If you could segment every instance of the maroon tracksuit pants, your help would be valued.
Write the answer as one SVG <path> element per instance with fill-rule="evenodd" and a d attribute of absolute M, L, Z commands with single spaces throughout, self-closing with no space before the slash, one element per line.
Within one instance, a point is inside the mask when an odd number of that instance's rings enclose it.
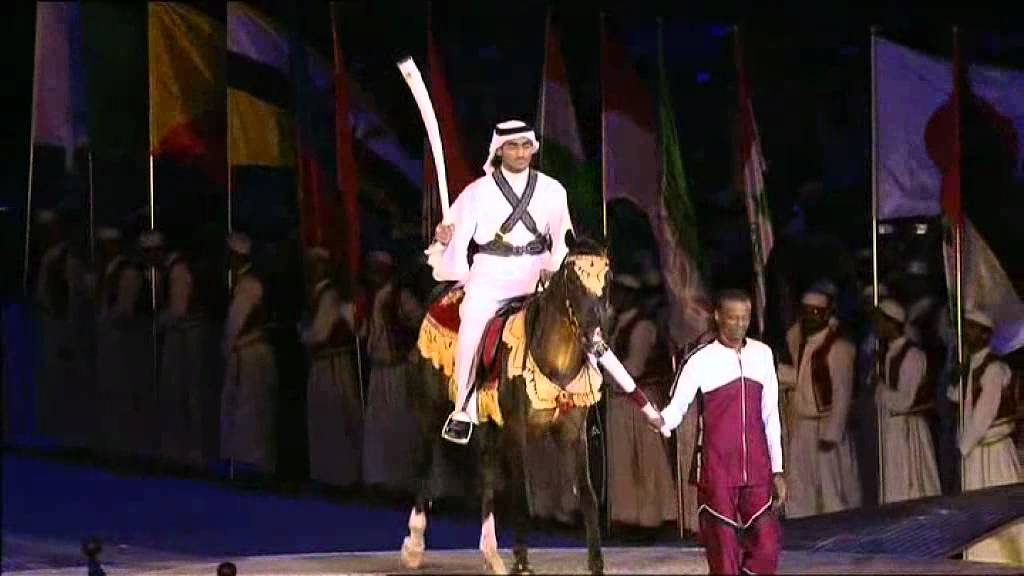
<path fill-rule="evenodd" d="M 705 549 L 710 572 L 714 574 L 771 574 L 776 572 L 781 545 L 781 528 L 775 513 L 771 508 L 773 488 L 770 484 L 728 486 L 706 485 L 699 488 L 700 502 L 699 511 L 700 537 Z"/>

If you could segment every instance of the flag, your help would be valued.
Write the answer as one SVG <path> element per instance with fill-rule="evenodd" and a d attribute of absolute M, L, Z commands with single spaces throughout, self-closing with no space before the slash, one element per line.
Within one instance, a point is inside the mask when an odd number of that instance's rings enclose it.
<path fill-rule="evenodd" d="M 445 164 L 450 202 L 454 202 L 458 195 L 469 184 L 477 178 L 479 171 L 471 169 L 465 153 L 454 101 L 448 88 L 446 75 L 440 51 L 433 35 L 431 15 L 428 7 L 428 24 L 427 37 L 429 88 L 436 115 L 445 157 Z M 432 238 L 434 225 L 439 221 L 441 216 L 434 159 L 428 143 L 424 145 L 423 181 L 424 199 L 424 239 Z"/>
<path fill-rule="evenodd" d="M 66 169 L 72 170 L 75 149 L 87 142 L 87 118 L 85 114 L 85 90 L 81 59 L 81 22 L 80 5 L 76 2 L 46 2 L 37 4 L 36 22 L 34 93 L 35 123 L 32 138 L 34 144 L 44 144 L 64 148 Z"/>
<path fill-rule="evenodd" d="M 875 38 L 876 64 L 874 72 L 877 92 L 879 217 L 883 219 L 916 216 L 935 216 L 941 212 L 943 174 L 937 161 L 945 163 L 943 147 L 935 140 L 950 133 L 941 126 L 950 120 L 941 112 L 953 91 L 953 75 L 950 62 L 914 50 L 882 38 Z M 978 65 L 972 67 L 967 75 L 972 92 L 995 125 L 1017 182 L 1024 181 L 1024 97 L 1024 71 Z M 965 148 L 964 153 L 969 156 L 971 152 Z"/>
<path fill-rule="evenodd" d="M 962 303 L 965 307 L 979 309 L 989 314 L 996 322 L 991 344 L 992 350 L 998 354 L 1008 354 L 1024 345 L 1024 303 L 1015 289 L 1001 261 L 972 220 L 971 211 L 964 208 L 964 189 L 970 194 L 978 194 L 978 189 L 971 186 L 975 175 L 965 160 L 965 155 L 980 153 L 970 147 L 982 141 L 975 137 L 966 138 L 967 129 L 995 128 L 991 133 L 1002 145 L 985 151 L 982 170 L 988 171 L 1001 164 L 999 156 L 1000 150 L 1013 162 L 1019 163 L 1020 146 L 1010 122 L 999 122 L 999 109 L 984 94 L 975 94 L 975 76 L 967 74 L 962 62 L 958 35 L 955 42 L 953 65 L 945 83 L 949 90 L 948 98 L 934 109 L 925 129 L 925 149 L 941 175 L 938 193 L 942 212 L 949 224 L 960 234 Z M 955 246 L 948 240 L 943 246 L 947 286 L 951 299 L 956 297 L 956 257 Z M 1018 88 L 1024 88 L 1024 73 L 1018 73 L 1021 81 Z M 1003 80 L 1012 73 L 1005 71 L 997 76 Z M 1002 95 L 1002 90 L 990 90 L 989 94 Z M 1017 109 L 1024 114 L 1024 105 Z M 950 306 L 951 316 L 956 309 Z M 981 69 L 990 73 L 992 69 Z"/>
<path fill-rule="evenodd" d="M 170 157 L 182 164 L 198 164 L 208 174 L 219 180 L 223 180 L 225 167 L 223 132 L 224 94 L 225 87 L 224 68 L 226 41 L 224 25 L 186 4 L 175 2 L 154 2 L 149 4 L 149 63 L 150 85 L 150 150 L 154 155 Z"/>
<path fill-rule="evenodd" d="M 353 127 L 350 117 L 351 103 L 349 91 L 349 81 L 344 58 L 338 38 L 338 27 L 335 18 L 335 8 L 332 4 L 331 16 L 334 62 L 335 128 L 335 142 L 337 158 L 337 187 L 341 195 L 340 219 L 344 224 L 343 257 L 350 280 L 354 284 L 359 275 L 361 251 L 360 236 L 359 181 L 358 165 L 355 161 Z"/>
<path fill-rule="evenodd" d="M 243 2 L 228 2 L 227 13 L 228 150 L 230 163 L 234 165 L 293 166 L 296 160 L 294 122 L 291 112 L 293 94 L 289 81 L 290 65 L 287 35 L 276 24 Z"/>
<path fill-rule="evenodd" d="M 582 144 L 559 37 L 549 11 L 546 23 L 545 50 L 539 108 L 537 116 L 541 146 L 539 150 L 539 166 L 541 171 L 557 179 L 565 186 L 574 227 L 578 231 L 588 231 L 590 236 L 596 236 L 603 231 L 602 201 L 596 169 L 596 165 L 587 163 Z"/>
<path fill-rule="evenodd" d="M 706 330 L 706 301 L 698 271 L 683 243 L 687 237 L 692 238 L 685 222 L 672 223 L 668 203 L 688 203 L 682 166 L 674 124 L 659 126 L 659 121 L 671 120 L 672 112 L 666 89 L 661 90 L 657 113 L 652 95 L 631 64 L 621 46 L 611 40 L 602 28 L 603 152 L 603 177 L 608 200 L 627 199 L 643 212 L 650 223 L 671 297 L 672 337 L 680 347 Z M 684 206 L 673 206 L 672 211 L 682 219 L 693 212 Z"/>
<path fill-rule="evenodd" d="M 773 246 L 774 238 L 765 190 L 764 174 L 766 166 L 762 153 L 747 80 L 742 43 L 737 29 L 735 33 L 734 57 L 737 75 L 737 101 L 735 142 L 736 146 L 735 160 L 734 187 L 743 195 L 750 227 L 755 284 L 754 297 L 758 322 L 759 335 L 763 337 L 765 329 L 765 313 L 767 302 L 767 293 L 765 277 L 765 267 Z"/>

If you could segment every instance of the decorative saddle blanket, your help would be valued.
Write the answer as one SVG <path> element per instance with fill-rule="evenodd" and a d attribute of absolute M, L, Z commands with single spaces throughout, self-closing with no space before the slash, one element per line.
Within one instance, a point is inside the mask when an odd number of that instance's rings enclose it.
<path fill-rule="evenodd" d="M 526 305 L 528 298 L 511 301 L 489 322 L 481 340 L 476 378 L 479 406 L 478 415 L 481 422 L 492 421 L 503 426 L 503 420 L 498 403 L 498 389 L 503 357 L 509 379 L 521 376 L 525 381 L 532 408 L 536 410 L 565 410 L 576 407 L 588 407 L 600 400 L 601 373 L 588 362 L 584 363 L 579 373 L 564 389 L 543 375 L 528 350 L 526 334 Z M 445 376 L 448 384 L 449 398 L 455 402 L 457 387 L 454 377 L 457 339 L 460 321 L 459 307 L 464 297 L 464 290 L 456 287 L 431 304 L 422 325 L 417 344 L 420 354 Z M 502 354 L 503 349 L 508 349 L 508 354 Z"/>

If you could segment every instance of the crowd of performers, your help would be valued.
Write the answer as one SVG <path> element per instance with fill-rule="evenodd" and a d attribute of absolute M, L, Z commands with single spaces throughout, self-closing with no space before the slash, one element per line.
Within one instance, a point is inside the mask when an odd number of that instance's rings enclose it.
<path fill-rule="evenodd" d="M 688 532 L 701 533 L 713 571 L 774 571 L 782 535 L 776 521 L 953 492 L 977 489 L 1021 481 L 1014 372 L 988 348 L 997 319 L 973 308 L 965 314 L 963 378 L 970 390 L 947 387 L 952 336 L 941 300 L 929 289 L 927 264 L 912 260 L 888 287 L 880 284 L 877 308 L 866 277 L 860 321 L 845 326 L 837 312 L 838 287 L 828 280 L 816 282 L 800 296 L 795 321 L 776 350 L 748 336 L 751 300 L 739 291 L 718 296 L 706 334 L 678 350 L 669 338 L 666 292 L 652 258 L 637 253 L 637 262 L 613 262 L 608 333 L 598 337 L 612 354 L 594 354 L 612 374 L 621 366 L 628 375 L 606 389 L 607 511 L 614 525 L 655 527 L 678 521 Z M 41 255 L 34 269 L 34 304 L 40 357 L 36 374 L 39 431 L 62 444 L 113 458 L 140 458 L 200 469 L 212 461 L 230 461 L 233 473 L 273 474 L 288 453 L 288 435 L 304 429 L 309 479 L 331 486 L 375 485 L 401 491 L 412 490 L 418 428 L 410 414 L 406 390 L 420 384 L 416 336 L 430 297 L 397 273 L 394 253 L 368 252 L 365 288 L 355 291 L 336 282 L 334 261 L 323 247 L 307 253 L 303 319 L 287 326 L 275 312 L 272 282 L 253 263 L 254 244 L 241 232 L 227 237 L 230 296 L 218 315 L 198 287 L 218 284 L 201 278 L 190 257 L 167 247 L 159 231 L 146 231 L 130 244 L 118 228 L 99 227 L 95 263 L 87 266 L 56 213 L 39 213 L 33 233 Z M 572 230 L 564 187 L 529 167 L 539 144 L 529 126 L 513 121 L 496 126 L 484 175 L 457 198 L 452 221 L 439 226 L 435 236 L 444 248 L 433 277 L 464 285 L 456 371 L 460 398 L 441 435 L 457 444 L 467 443 L 476 419 L 470 375 L 483 324 L 506 298 L 532 292 L 566 255 L 565 232 Z M 529 446 L 532 514 L 572 522 L 579 506 L 570 467 L 559 465 L 556 440 L 547 438 Z M 1024 527 L 974 545 L 969 558 L 1024 563 Z M 290 341 L 305 348 L 301 371 L 288 361 Z M 305 374 L 304 406 L 286 402 L 301 385 Z M 962 431 L 955 423 L 964 398 Z M 470 261 L 471 240 L 479 247 Z"/>

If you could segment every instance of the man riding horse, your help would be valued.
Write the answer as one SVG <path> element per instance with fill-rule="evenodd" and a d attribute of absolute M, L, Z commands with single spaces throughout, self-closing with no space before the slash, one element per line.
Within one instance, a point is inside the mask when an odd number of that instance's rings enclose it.
<path fill-rule="evenodd" d="M 534 292 L 540 282 L 558 270 L 568 251 L 565 237 L 573 232 L 565 189 L 558 181 L 529 167 L 539 145 L 534 130 L 521 121 L 512 120 L 499 123 L 493 132 L 483 176 L 468 185 L 452 205 L 452 224 L 441 223 L 435 230 L 435 240 L 445 247 L 434 269 L 435 278 L 442 281 L 456 281 L 464 287 L 464 298 L 461 303 L 454 374 L 458 390 L 455 408 L 445 423 L 441 437 L 457 444 L 467 444 L 478 418 L 477 395 L 473 385 L 476 354 L 487 323 L 508 300 Z M 603 343 L 600 334 L 587 335 L 593 344 L 590 352 L 636 402 L 653 423 L 660 423 L 660 416 L 635 385 L 620 363 Z M 470 241 L 475 241 L 478 249 L 470 265 Z"/>

